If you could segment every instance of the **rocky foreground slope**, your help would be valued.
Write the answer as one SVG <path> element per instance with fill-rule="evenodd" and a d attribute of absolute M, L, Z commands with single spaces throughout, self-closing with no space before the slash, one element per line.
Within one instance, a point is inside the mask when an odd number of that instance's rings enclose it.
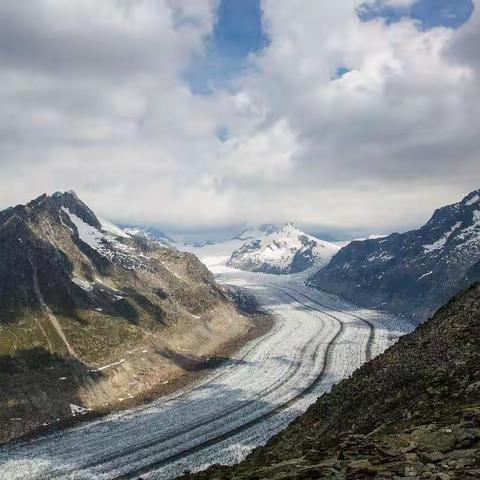
<path fill-rule="evenodd" d="M 211 274 L 194 255 L 162 247 L 143 236 L 131 236 L 115 226 L 98 218 L 73 192 L 42 196 L 25 205 L 16 206 L 0 213 L 0 441 L 5 441 L 43 425 L 50 425 L 89 409 L 97 411 L 106 410 L 152 393 L 206 362 L 219 349 L 246 334 L 251 326 L 250 320 L 238 314 Z"/>
<path fill-rule="evenodd" d="M 182 477 L 201 480 L 320 479 L 356 480 L 361 479 L 411 479 L 460 480 L 480 478 L 480 348 L 480 284 L 478 283 L 459 295 L 438 311 L 433 318 L 419 327 L 381 355 L 362 367 L 323 396 L 302 416 L 296 420 L 283 432 L 255 451 L 242 463 L 233 467 L 213 467 L 203 473 Z"/>
<path fill-rule="evenodd" d="M 247 230 L 236 238 L 249 240 L 234 251 L 226 264 L 231 267 L 249 271 L 276 274 L 289 274 L 302 272 L 314 266 L 322 267 L 328 263 L 334 254 L 338 252 L 339 247 L 331 243 L 318 239 L 303 232 L 290 222 L 280 227 L 265 225 L 257 229 L 258 233 L 253 229 Z"/>
<path fill-rule="evenodd" d="M 408 314 L 419 320 L 424 320 L 452 296 L 480 278 L 480 189 L 469 194 L 460 202 L 438 209 L 427 223 L 419 229 L 400 234 L 395 233 L 387 237 L 353 242 L 339 251 L 333 258 L 329 264 L 310 279 L 310 284 L 330 293 L 338 294 L 362 306 L 384 308 L 395 312 Z"/>

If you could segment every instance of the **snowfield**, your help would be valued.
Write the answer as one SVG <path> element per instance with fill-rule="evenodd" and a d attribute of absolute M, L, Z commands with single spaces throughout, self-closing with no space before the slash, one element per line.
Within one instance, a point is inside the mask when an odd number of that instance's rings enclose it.
<path fill-rule="evenodd" d="M 210 265 L 220 282 L 242 288 L 255 296 L 260 305 L 274 316 L 275 324 L 271 331 L 244 346 L 232 359 L 195 385 L 150 404 L 27 441 L 18 442 L 0 448 L 0 480 L 51 479 L 113 479 L 118 478 L 171 479 L 187 470 L 200 470 L 213 463 L 231 464 L 242 459 L 255 447 L 263 444 L 304 411 L 319 396 L 370 358 L 380 353 L 413 327 L 405 320 L 381 312 L 357 308 L 334 296 L 302 286 L 303 275 L 278 276 L 243 272 L 225 267 L 216 255 Z"/>

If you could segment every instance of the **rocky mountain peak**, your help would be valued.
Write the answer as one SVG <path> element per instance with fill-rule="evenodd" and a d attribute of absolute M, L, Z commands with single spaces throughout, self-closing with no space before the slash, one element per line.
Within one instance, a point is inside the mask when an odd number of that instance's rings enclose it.
<path fill-rule="evenodd" d="M 287 222 L 283 224 L 262 224 L 258 226 L 253 226 L 248 228 L 244 230 L 238 235 L 234 237 L 234 239 L 243 240 L 256 240 L 264 236 L 282 233 L 293 232 L 297 232 L 304 233 L 292 222 Z"/>
<path fill-rule="evenodd" d="M 61 208 L 66 210 L 71 214 L 73 214 L 89 225 L 96 228 L 101 229 L 102 225 L 100 221 L 90 208 L 83 202 L 82 202 L 73 189 L 65 192 L 56 192 L 50 197 L 53 202 Z"/>
<path fill-rule="evenodd" d="M 100 219 L 74 192 L 59 192 L 52 195 L 43 195 L 25 205 L 20 205 L 0 212 L 0 385 L 0 442 L 15 437 L 54 419 L 71 417 L 70 403 L 101 408 L 131 394 L 134 387 L 140 394 L 159 382 L 159 375 L 169 361 L 163 352 L 179 345 L 191 346 L 193 341 L 214 346 L 235 331 L 239 318 L 224 293 L 216 284 L 213 276 L 194 255 L 159 246 L 156 242 L 131 236 L 115 225 Z M 119 382 L 116 369 L 110 366 L 124 364 L 128 368 L 124 382 Z M 148 343 L 153 367 L 145 369 L 142 352 Z M 133 371 L 149 380 L 135 388 L 131 382 Z M 211 327 L 212 318 L 218 318 L 222 325 L 221 331 Z M 24 358 L 31 358 L 30 367 L 25 367 Z M 4 364 L 13 365 L 10 371 L 5 371 Z M 19 417 L 15 425 L 9 419 Z M 70 381 L 59 381 L 67 376 Z"/>
<path fill-rule="evenodd" d="M 293 222 L 288 222 L 279 227 L 271 225 L 260 227 L 256 232 L 252 228 L 247 236 L 245 231 L 237 238 L 248 240 L 242 246 L 233 252 L 227 264 L 232 267 L 255 272 L 282 274 L 299 273 L 315 265 L 324 266 L 339 249 L 336 245 L 323 241 L 303 232 Z"/>
<path fill-rule="evenodd" d="M 475 223 L 478 219 L 475 213 L 476 211 L 480 210 L 480 190 L 476 190 L 467 195 L 459 202 L 437 209 L 432 216 L 423 229 L 436 228 L 444 226 L 449 228 L 458 222 L 460 222 L 456 228 L 461 227 L 468 227 Z"/>
<path fill-rule="evenodd" d="M 304 233 L 297 225 L 292 222 L 288 222 L 284 224 L 278 229 L 279 234 L 281 232 L 287 234 L 304 234 Z"/>
<path fill-rule="evenodd" d="M 480 189 L 474 191 L 469 194 L 463 199 L 461 203 L 466 205 L 469 206 L 474 204 L 479 205 L 480 203 Z"/>

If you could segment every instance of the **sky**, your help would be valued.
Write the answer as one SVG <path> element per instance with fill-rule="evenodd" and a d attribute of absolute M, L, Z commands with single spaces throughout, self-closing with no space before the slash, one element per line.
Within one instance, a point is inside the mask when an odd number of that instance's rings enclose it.
<path fill-rule="evenodd" d="M 128 0 L 1 0 L 0 13 L 0 208 L 26 202 L 40 194 L 72 189 L 100 215 L 121 224 L 155 224 L 171 232 L 230 232 L 246 224 L 294 222 L 312 231 L 336 238 L 406 230 L 423 224 L 437 207 L 457 201 L 480 185 L 480 0 Z"/>

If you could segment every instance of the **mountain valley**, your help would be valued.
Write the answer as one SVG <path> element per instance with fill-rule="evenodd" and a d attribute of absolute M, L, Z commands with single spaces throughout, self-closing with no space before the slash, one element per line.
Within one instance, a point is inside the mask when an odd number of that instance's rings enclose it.
<path fill-rule="evenodd" d="M 0 0 L 0 433 L 0 480 L 480 480 L 480 0 Z"/>

